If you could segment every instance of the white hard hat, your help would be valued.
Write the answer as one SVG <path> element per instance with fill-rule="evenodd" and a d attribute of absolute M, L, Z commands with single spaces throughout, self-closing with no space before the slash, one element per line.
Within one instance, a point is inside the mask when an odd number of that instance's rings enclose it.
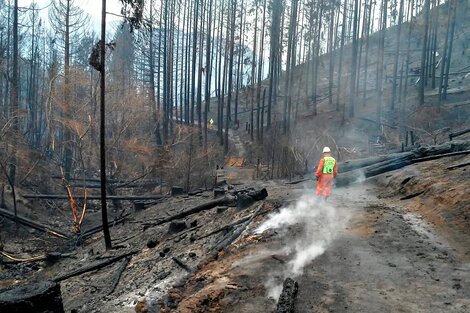
<path fill-rule="evenodd" d="M 324 147 L 323 149 L 323 153 L 330 153 L 331 151 L 332 150 L 328 147 Z"/>

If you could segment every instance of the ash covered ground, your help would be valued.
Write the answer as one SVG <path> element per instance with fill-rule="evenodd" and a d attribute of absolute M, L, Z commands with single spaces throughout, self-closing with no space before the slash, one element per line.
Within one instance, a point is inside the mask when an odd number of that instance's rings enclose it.
<path fill-rule="evenodd" d="M 273 312 L 284 279 L 289 276 L 299 283 L 299 291 L 296 302 L 296 312 L 468 312 L 470 308 L 470 193 L 469 167 L 448 169 L 449 165 L 469 162 L 469 156 L 458 156 L 413 165 L 377 177 L 351 187 L 334 189 L 332 197 L 325 203 L 313 197 L 313 181 L 287 185 L 284 181 L 253 181 L 247 178 L 239 179 L 234 189 L 266 188 L 270 196 L 243 209 L 223 205 L 186 217 L 184 229 L 169 232 L 169 223 L 154 227 L 153 222 L 186 209 L 213 200 L 213 191 L 206 191 L 194 196 L 169 197 L 161 203 L 131 214 L 124 223 L 113 227 L 111 232 L 115 249 L 105 252 L 101 233 L 97 234 L 75 249 L 60 240 L 21 228 L 13 232 L 16 226 L 6 220 L 2 221 L 2 235 L 5 251 L 25 257 L 46 251 L 73 250 L 72 254 L 55 262 L 3 263 L 0 275 L 2 287 L 34 281 L 45 280 L 103 260 L 110 256 L 136 251 L 132 257 L 60 282 L 65 312 Z M 237 239 L 220 252 L 214 254 L 214 247 L 238 228 L 234 227 L 210 234 L 216 230 L 247 217 L 253 217 Z M 408 199 L 403 198 L 419 193 Z"/>

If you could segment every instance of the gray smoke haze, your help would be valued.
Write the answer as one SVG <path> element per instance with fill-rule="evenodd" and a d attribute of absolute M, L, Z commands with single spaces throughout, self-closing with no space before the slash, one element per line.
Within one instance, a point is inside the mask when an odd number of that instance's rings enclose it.
<path fill-rule="evenodd" d="M 277 299 L 282 290 L 282 283 L 285 278 L 289 277 L 294 278 L 300 276 L 308 264 L 323 253 L 340 232 L 344 229 L 349 219 L 350 215 L 346 210 L 341 210 L 329 203 L 321 200 L 310 194 L 300 197 L 293 205 L 283 208 L 277 213 L 269 216 L 267 220 L 258 227 L 255 232 L 259 234 L 267 230 L 276 230 L 283 247 L 278 251 L 270 251 L 271 253 L 285 255 L 289 260 L 284 266 L 282 276 L 282 280 L 279 279 L 279 272 L 265 283 L 268 292 L 268 296 Z M 260 254 L 268 253 L 265 251 Z"/>

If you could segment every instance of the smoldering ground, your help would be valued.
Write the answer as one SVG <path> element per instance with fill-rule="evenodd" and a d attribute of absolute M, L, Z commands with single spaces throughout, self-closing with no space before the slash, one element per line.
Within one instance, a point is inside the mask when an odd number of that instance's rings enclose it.
<path fill-rule="evenodd" d="M 275 255 L 282 256 L 286 261 L 281 272 L 277 271 L 268 276 L 271 277 L 264 283 L 269 297 L 277 299 L 282 290 L 282 284 L 285 278 L 289 277 L 294 278 L 302 275 L 304 269 L 309 263 L 322 254 L 346 226 L 351 214 L 347 210 L 339 208 L 331 202 L 326 202 L 317 198 L 311 194 L 301 196 L 294 204 L 283 208 L 277 213 L 273 214 L 254 231 L 259 234 L 269 230 L 277 233 L 277 239 L 281 244 L 281 248 L 276 251 L 261 251 L 254 255 L 246 257 L 242 262 L 253 262 L 267 255 Z"/>

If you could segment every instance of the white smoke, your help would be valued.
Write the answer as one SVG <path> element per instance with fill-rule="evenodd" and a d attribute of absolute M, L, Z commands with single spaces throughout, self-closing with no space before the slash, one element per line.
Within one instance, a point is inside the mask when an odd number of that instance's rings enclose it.
<path fill-rule="evenodd" d="M 281 209 L 280 212 L 272 215 L 256 229 L 256 233 L 262 233 L 267 230 L 276 230 L 279 234 L 279 240 L 283 243 L 284 249 L 275 253 L 281 253 L 288 257 L 289 261 L 285 263 L 285 267 L 280 278 L 279 273 L 273 274 L 271 278 L 265 283 L 269 297 L 277 299 L 282 289 L 282 283 L 285 278 L 289 277 L 294 278 L 300 276 L 303 272 L 305 267 L 317 257 L 324 253 L 333 240 L 344 228 L 348 219 L 349 214 L 343 210 L 339 210 L 329 203 L 317 198 L 312 195 L 304 195 L 292 205 Z"/>

